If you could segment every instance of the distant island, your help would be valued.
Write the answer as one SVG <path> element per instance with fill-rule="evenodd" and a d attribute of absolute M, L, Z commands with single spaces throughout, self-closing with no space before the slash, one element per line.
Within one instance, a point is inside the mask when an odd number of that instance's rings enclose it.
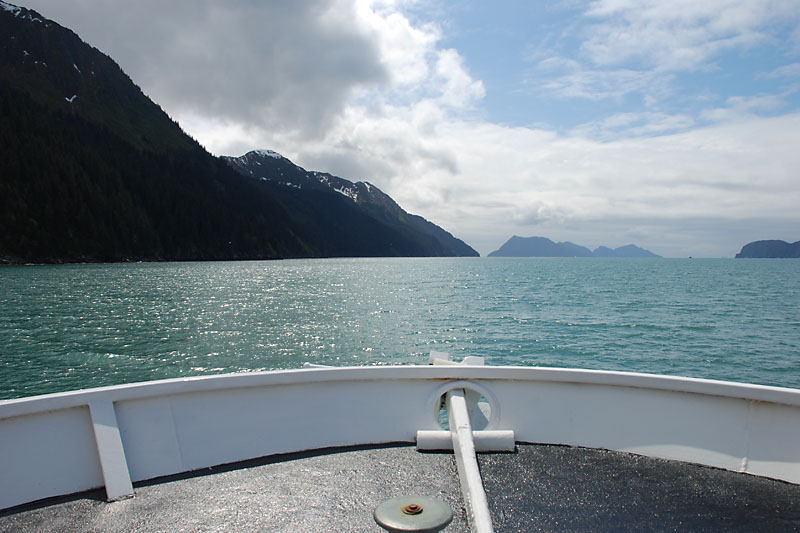
<path fill-rule="evenodd" d="M 780 240 L 762 240 L 752 242 L 745 245 L 738 254 L 734 258 L 800 258 L 800 241 L 792 243 Z"/>
<path fill-rule="evenodd" d="M 497 250 L 490 253 L 488 257 L 584 257 L 607 258 L 659 258 L 662 257 L 650 251 L 631 244 L 613 249 L 602 245 L 593 251 L 588 248 L 569 242 L 560 242 L 556 243 L 546 237 L 525 237 L 513 236 Z"/>

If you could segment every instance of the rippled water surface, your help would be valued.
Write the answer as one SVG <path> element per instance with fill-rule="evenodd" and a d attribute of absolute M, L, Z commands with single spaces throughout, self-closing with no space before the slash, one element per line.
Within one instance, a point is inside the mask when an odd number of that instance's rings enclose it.
<path fill-rule="evenodd" d="M 800 260 L 685 260 L 440 258 L 434 259 L 350 259 L 255 262 L 30 266 L 0 267 L 0 399 L 129 382 L 215 373 L 301 367 L 303 362 L 338 365 L 425 363 L 430 350 L 449 351 L 457 358 L 469 355 L 485 356 L 488 364 L 574 367 L 659 373 L 800 387 Z"/>

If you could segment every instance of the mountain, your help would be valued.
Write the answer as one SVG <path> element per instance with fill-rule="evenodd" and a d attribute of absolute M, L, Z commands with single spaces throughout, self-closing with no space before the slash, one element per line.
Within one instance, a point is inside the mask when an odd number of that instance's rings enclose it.
<path fill-rule="evenodd" d="M 437 244 L 431 245 L 441 247 L 439 255 L 458 256 L 479 256 L 478 252 L 440 227 L 419 216 L 407 213 L 390 197 L 375 186 L 367 182 L 353 182 L 324 172 L 308 171 L 294 164 L 290 160 L 271 150 L 253 150 L 239 157 L 225 156 L 221 158 L 242 175 L 256 180 L 280 185 L 289 188 L 327 193 L 335 193 L 350 202 L 360 212 L 402 232 L 414 232 L 433 239 Z"/>
<path fill-rule="evenodd" d="M 594 250 L 593 255 L 595 257 L 616 257 L 615 250 L 612 249 L 605 246 L 601 246 Z"/>
<path fill-rule="evenodd" d="M 747 244 L 741 249 L 740 253 L 736 254 L 735 258 L 800 258 L 800 241 L 791 243 L 780 240 L 764 240 L 752 242 Z"/>
<path fill-rule="evenodd" d="M 525 238 L 517 236 L 513 236 L 497 250 L 488 254 L 491 257 L 591 257 L 592 253 L 589 249 L 569 242 L 564 242 L 556 243 L 544 237 L 531 237 Z"/>
<path fill-rule="evenodd" d="M 644 249 L 632 244 L 622 246 L 612 250 L 613 255 L 609 256 L 611 257 L 624 258 L 659 258 L 662 257 L 648 250 Z M 607 255 L 605 255 L 605 251 L 610 249 L 604 247 L 600 247 L 593 252 L 594 257 L 610 257 Z M 606 249 L 600 253 L 601 248 Z"/>
<path fill-rule="evenodd" d="M 85 43 L 73 32 L 45 18 L 35 11 L 10 5 L 0 0 L 0 35 L 4 36 L 0 48 L 0 82 L 4 89 L 13 89 L 28 96 L 48 112 L 66 114 L 104 128 L 139 149 L 157 149 L 176 148 L 190 150 L 199 147 L 156 104 L 149 100 L 111 58 Z"/>
<path fill-rule="evenodd" d="M 606 257 L 629 258 L 660 257 L 654 253 L 631 244 L 617 248 L 613 250 L 603 245 L 592 251 L 585 247 L 569 242 L 562 242 L 556 243 L 544 237 L 531 237 L 525 238 L 517 236 L 513 236 L 497 250 L 490 253 L 488 257 Z"/>
<path fill-rule="evenodd" d="M 292 187 L 270 180 L 262 181 L 243 176 L 225 161 L 208 153 L 142 92 L 111 58 L 83 42 L 76 34 L 31 10 L 0 2 L 0 195 L 0 262 L 70 262 L 89 261 L 262 259 L 295 257 L 459 255 L 465 249 L 446 245 L 435 227 L 424 230 L 411 214 L 406 225 L 380 217 L 335 191 Z"/>

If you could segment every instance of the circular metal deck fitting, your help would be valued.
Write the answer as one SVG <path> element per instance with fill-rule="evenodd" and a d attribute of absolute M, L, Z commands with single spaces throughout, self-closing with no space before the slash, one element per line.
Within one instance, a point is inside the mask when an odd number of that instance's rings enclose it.
<path fill-rule="evenodd" d="M 403 508 L 402 511 L 405 514 L 410 515 L 414 515 L 419 514 L 423 512 L 423 508 L 419 505 L 414 503 L 415 504 L 410 504 Z"/>
<path fill-rule="evenodd" d="M 390 499 L 383 502 L 375 509 L 373 516 L 378 525 L 387 531 L 394 532 L 438 532 L 445 528 L 453 519 L 453 513 L 450 507 L 442 501 L 424 496 L 409 495 Z"/>

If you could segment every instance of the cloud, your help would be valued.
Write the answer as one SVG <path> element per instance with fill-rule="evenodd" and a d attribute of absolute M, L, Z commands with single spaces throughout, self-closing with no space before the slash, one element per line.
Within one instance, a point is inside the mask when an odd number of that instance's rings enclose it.
<path fill-rule="evenodd" d="M 113 2 L 82 0 L 66 3 L 54 0 L 35 0 L 30 3 L 46 15 L 78 29 L 83 37 L 113 56 L 147 93 L 177 117 L 200 115 L 208 122 L 279 130 L 303 138 L 314 137 L 327 128 L 357 91 L 389 83 L 392 70 L 384 62 L 368 21 L 364 21 L 358 4 L 343 1 L 303 0 L 288 2 L 270 2 L 191 0 Z"/>
<path fill-rule="evenodd" d="M 463 66 L 463 60 L 455 49 L 447 49 L 440 52 L 436 61 L 435 71 L 437 80 L 441 88 L 441 96 L 437 99 L 444 105 L 458 109 L 463 108 L 468 108 L 484 97 L 485 91 L 481 81 L 472 79 Z"/>
<path fill-rule="evenodd" d="M 151 0 L 136 2 L 32 0 L 32 7 L 68 26 L 116 59 L 143 89 L 214 153 L 237 155 L 254 148 L 273 148 L 302 166 L 376 184 L 409 210 L 436 222 L 487 254 L 512 235 L 538 235 L 585 244 L 617 246 L 634 242 L 664 255 L 732 255 L 749 239 L 774 237 L 797 240 L 796 236 L 768 232 L 800 227 L 800 196 L 795 173 L 800 164 L 800 114 L 788 112 L 781 95 L 731 96 L 723 103 L 709 101 L 703 115 L 663 111 L 655 105 L 674 91 L 676 72 L 709 67 L 720 50 L 752 46 L 767 38 L 765 28 L 782 16 L 797 21 L 787 8 L 794 2 L 723 2 L 665 3 L 618 0 L 591 2 L 579 55 L 556 53 L 536 56 L 539 90 L 563 98 L 618 101 L 636 93 L 653 98 L 652 108 L 642 111 L 618 110 L 565 132 L 549 127 L 513 127 L 486 121 L 480 109 L 487 90 L 456 49 L 443 46 L 441 27 L 406 16 L 403 2 L 354 0 L 308 0 L 293 2 L 178 0 L 162 4 Z M 658 47 L 654 36 L 672 35 Z"/>
<path fill-rule="evenodd" d="M 786 79 L 800 78 L 800 62 L 796 62 L 794 63 L 788 64 L 774 69 L 767 73 L 760 74 L 759 78 L 765 79 L 788 78 Z"/>
<path fill-rule="evenodd" d="M 420 212 L 458 234 L 485 253 L 496 248 L 512 234 L 527 235 L 542 234 L 552 238 L 580 242 L 595 234 L 598 244 L 623 245 L 648 233 L 648 239 L 636 241 L 666 255 L 732 255 L 744 242 L 729 229 L 748 220 L 763 230 L 766 220 L 800 223 L 796 207 L 800 201 L 794 169 L 800 168 L 800 156 L 795 147 L 800 140 L 800 114 L 769 118 L 751 116 L 732 124 L 718 124 L 667 135 L 600 141 L 581 136 L 562 136 L 548 131 L 507 127 L 480 122 L 454 122 L 429 134 L 414 129 L 413 120 L 394 122 L 406 128 L 405 134 L 397 135 L 397 144 L 383 147 L 387 158 L 407 139 L 433 153 L 449 153 L 459 171 L 455 173 L 438 165 L 435 159 L 417 159 L 407 166 L 394 168 L 392 180 L 371 179 L 411 211 Z M 381 129 L 381 119 L 368 119 L 364 133 Z M 692 228 L 691 220 L 705 220 L 703 233 Z M 381 152 L 374 146 L 372 156 L 379 160 Z M 699 237 L 707 238 L 701 245 L 692 240 Z M 712 233 L 710 220 L 716 220 L 716 230 Z M 352 159 L 359 159 L 360 153 L 352 152 Z"/>
<path fill-rule="evenodd" d="M 687 130 L 696 124 L 695 118 L 685 114 L 672 115 L 658 112 L 626 112 L 615 114 L 594 122 L 583 124 L 573 129 L 571 133 L 574 135 L 603 140 L 609 140 L 630 137 L 648 136 L 683 131 Z"/>
<path fill-rule="evenodd" d="M 591 27 L 591 36 L 583 43 L 582 50 L 594 65 L 611 66 L 637 61 L 644 66 L 663 71 L 690 71 L 707 67 L 721 53 L 727 50 L 749 48 L 770 40 L 770 26 L 791 21 L 798 22 L 797 4 L 790 0 L 711 0 L 700 2 L 693 0 L 675 0 L 668 2 L 653 0 L 598 0 L 591 3 L 586 15 L 598 21 Z"/>
<path fill-rule="evenodd" d="M 785 107 L 786 103 L 782 96 L 778 95 L 762 95 L 753 97 L 732 97 L 727 100 L 725 107 L 710 109 L 705 110 L 702 114 L 702 118 L 716 122 L 726 122 L 743 120 L 765 112 L 771 112 Z"/>
<path fill-rule="evenodd" d="M 651 97 L 657 95 L 662 97 L 670 92 L 671 75 L 652 71 L 621 68 L 608 70 L 588 68 L 574 59 L 554 57 L 540 61 L 530 83 L 551 97 L 559 99 L 569 99 L 578 98 L 592 100 L 614 99 L 619 100 L 632 93 L 648 93 Z"/>
<path fill-rule="evenodd" d="M 631 95 L 638 95 L 647 109 L 656 110 L 676 94 L 682 92 L 686 76 L 717 73 L 733 58 L 769 48 L 790 57 L 800 52 L 800 47 L 791 45 L 791 35 L 800 35 L 800 13 L 794 0 L 711 0 L 704 2 L 681 0 L 666 2 L 655 0 L 595 0 L 587 4 L 577 23 L 567 25 L 558 39 L 546 39 L 541 46 L 526 53 L 527 59 L 535 65 L 529 76 L 529 84 L 540 96 L 556 99 L 614 100 L 618 102 Z M 797 68 L 788 65 L 767 75 L 772 77 L 795 75 Z"/>

